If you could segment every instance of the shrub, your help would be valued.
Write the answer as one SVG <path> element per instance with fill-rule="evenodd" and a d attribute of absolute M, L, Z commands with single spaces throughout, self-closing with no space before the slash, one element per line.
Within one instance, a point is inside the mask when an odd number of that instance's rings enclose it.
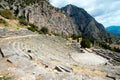
<path fill-rule="evenodd" d="M 46 27 L 42 27 L 40 31 L 41 33 L 46 34 L 49 32 L 48 28 Z"/>
<path fill-rule="evenodd" d="M 36 31 L 39 32 L 36 25 L 29 23 L 30 28 L 29 26 L 28 29 L 28 30 L 32 30 L 30 31 L 34 32 Z"/>
<path fill-rule="evenodd" d="M 11 11 L 8 9 L 3 9 L 5 10 L 0 10 L 0 15 L 8 19 L 13 19 L 14 18 Z"/>
<path fill-rule="evenodd" d="M 11 80 L 12 78 L 8 76 L 2 76 L 1 78 L 0 76 L 0 80 Z"/>
<path fill-rule="evenodd" d="M 112 47 L 108 44 L 104 42 L 98 42 L 100 47 L 102 47 L 102 48 L 110 50 L 116 52 L 120 52 L 120 48 L 118 47 L 119 48 L 115 47 Z"/>
<path fill-rule="evenodd" d="M 0 23 L 5 25 L 6 26 L 9 24 L 4 20 L 5 19 L 0 18 Z"/>
<path fill-rule="evenodd" d="M 20 19 L 19 21 L 20 25 L 27 26 L 28 26 L 28 22 L 25 20 Z"/>
<path fill-rule="evenodd" d="M 28 27 L 27 29 L 32 31 L 33 32 L 37 31 L 36 30 L 36 29 L 32 27 Z"/>
<path fill-rule="evenodd" d="M 111 49 L 116 52 L 120 52 L 120 48 L 113 47 L 115 48 Z"/>
<path fill-rule="evenodd" d="M 23 15 L 22 15 L 17 18 L 20 20 L 25 20 L 25 16 Z"/>
<path fill-rule="evenodd" d="M 102 48 L 111 50 L 111 47 L 107 44 L 104 42 L 100 42 L 99 44 Z"/>
<path fill-rule="evenodd" d="M 83 38 L 82 39 L 81 43 L 80 43 L 82 48 L 90 48 L 91 47 L 91 43 L 89 39 Z"/>
<path fill-rule="evenodd" d="M 73 40 L 79 39 L 81 36 L 77 34 L 74 34 L 71 36 Z"/>

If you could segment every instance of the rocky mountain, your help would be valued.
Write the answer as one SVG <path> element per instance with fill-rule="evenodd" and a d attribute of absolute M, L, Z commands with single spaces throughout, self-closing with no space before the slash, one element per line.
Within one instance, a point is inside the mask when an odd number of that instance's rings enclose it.
<path fill-rule="evenodd" d="M 112 34 L 117 35 L 115 36 L 120 36 L 120 26 L 110 26 L 105 29 Z"/>
<path fill-rule="evenodd" d="M 56 34 L 71 36 L 73 34 L 79 34 L 85 37 L 96 40 L 102 41 L 113 42 L 113 39 L 110 34 L 106 32 L 103 25 L 99 23 L 83 9 L 72 5 L 68 5 L 65 7 L 64 7 L 61 9 L 56 8 L 51 5 L 48 0 L 15 0 L 0 0 L 0 9 L 9 9 L 15 14 L 13 15 L 19 16 L 23 16 L 23 14 L 26 18 L 26 20 L 38 26 L 39 30 L 42 27 L 48 27 L 51 32 L 54 33 L 58 33 Z"/>
<path fill-rule="evenodd" d="M 64 14 L 63 14 L 61 10 L 54 7 L 50 5 L 49 1 L 47 0 L 34 0 L 36 1 L 30 0 L 12 0 L 14 1 L 8 0 L 9 1 L 5 0 L 1 0 L 0 5 L 3 7 L 0 7 L 4 9 L 8 9 L 12 10 L 15 15 L 18 16 L 24 15 L 26 17 L 27 21 L 28 21 L 38 26 L 39 29 L 44 26 L 49 28 L 49 29 L 51 32 L 63 35 L 67 35 L 68 36 L 73 34 L 77 34 L 78 33 L 76 28 L 71 19 Z"/>
<path fill-rule="evenodd" d="M 83 37 L 84 36 L 91 38 L 90 39 L 102 40 L 109 41 L 110 39 L 110 34 L 106 32 L 103 25 L 99 23 L 90 15 L 83 9 L 76 6 L 69 4 L 71 5 L 68 5 L 62 8 L 62 10 L 64 10 L 66 15 L 67 15 L 73 19 L 71 20 L 75 23 L 73 24 L 76 24 L 78 29 L 79 29 L 79 32 L 81 32 Z"/>

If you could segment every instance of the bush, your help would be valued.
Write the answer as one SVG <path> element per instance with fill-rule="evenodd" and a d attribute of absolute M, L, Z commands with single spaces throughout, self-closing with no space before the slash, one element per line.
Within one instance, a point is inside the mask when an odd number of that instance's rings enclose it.
<path fill-rule="evenodd" d="M 111 47 L 107 44 L 104 42 L 100 42 L 99 44 L 102 48 L 111 50 Z"/>
<path fill-rule="evenodd" d="M 0 15 L 4 17 L 5 18 L 9 19 L 13 19 L 14 18 L 11 11 L 8 9 L 3 9 L 5 10 L 0 10 Z"/>
<path fill-rule="evenodd" d="M 1 78 L 0 76 L 0 80 L 11 80 L 12 78 L 8 76 L 2 76 Z"/>
<path fill-rule="evenodd" d="M 113 47 L 115 48 L 111 49 L 116 52 L 119 52 L 120 54 L 120 48 Z"/>
<path fill-rule="evenodd" d="M 81 36 L 77 34 L 74 34 L 70 37 L 74 40 L 79 39 Z"/>
<path fill-rule="evenodd" d="M 48 28 L 46 27 L 42 27 L 40 31 L 41 33 L 46 34 L 49 32 Z"/>
<path fill-rule="evenodd" d="M 82 43 L 80 43 L 82 48 L 90 48 L 91 47 L 91 43 L 89 39 L 83 38 L 81 42 Z"/>
<path fill-rule="evenodd" d="M 20 25 L 27 26 L 28 26 L 29 23 L 25 20 L 20 19 L 19 21 Z"/>
<path fill-rule="evenodd" d="M 29 23 L 30 28 L 29 26 L 28 29 L 28 30 L 32 30 L 30 31 L 34 32 L 36 31 L 39 32 L 36 25 Z"/>
<path fill-rule="evenodd" d="M 32 27 L 28 27 L 27 29 L 32 31 L 33 32 L 38 31 L 36 29 Z"/>
<path fill-rule="evenodd" d="M 25 16 L 23 15 L 22 15 L 17 18 L 20 20 L 25 20 Z"/>
<path fill-rule="evenodd" d="M 5 19 L 0 18 L 0 23 L 5 25 L 6 26 L 9 24 L 4 20 Z"/>

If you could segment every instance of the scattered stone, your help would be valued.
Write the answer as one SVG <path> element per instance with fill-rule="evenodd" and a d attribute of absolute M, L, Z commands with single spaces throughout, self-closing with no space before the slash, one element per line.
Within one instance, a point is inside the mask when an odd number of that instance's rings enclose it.
<path fill-rule="evenodd" d="M 1 47 L 0 49 L 0 60 L 3 56 L 4 58 L 4 55 L 2 51 L 1 52 Z"/>
<path fill-rule="evenodd" d="M 73 69 L 69 67 L 62 65 L 56 65 L 55 69 L 60 72 L 69 72 L 69 73 L 73 72 Z"/>
<path fill-rule="evenodd" d="M 112 79 L 115 80 L 116 80 L 116 76 L 113 74 L 108 74 L 107 77 Z"/>
<path fill-rule="evenodd" d="M 109 60 L 110 63 L 114 65 L 120 65 L 120 54 L 116 52 L 113 52 L 109 50 L 99 49 L 93 49 L 94 52 L 96 52 L 96 54 L 101 56 Z"/>
<path fill-rule="evenodd" d="M 84 53 L 84 50 L 81 49 L 80 52 L 83 53 Z"/>
<path fill-rule="evenodd" d="M 31 50 L 26 51 L 29 53 L 31 53 Z"/>

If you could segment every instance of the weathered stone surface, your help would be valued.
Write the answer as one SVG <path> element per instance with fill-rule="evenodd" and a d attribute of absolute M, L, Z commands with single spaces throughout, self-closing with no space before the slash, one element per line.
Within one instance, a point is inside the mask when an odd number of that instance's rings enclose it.
<path fill-rule="evenodd" d="M 74 80 L 74 78 L 72 74 L 64 73 L 47 73 L 43 75 L 41 75 L 42 80 Z"/>
<path fill-rule="evenodd" d="M 16 79 L 14 80 L 36 80 L 36 76 L 40 78 L 40 80 L 114 80 L 105 76 L 108 73 L 119 74 L 120 67 L 119 66 L 107 65 L 102 65 L 100 64 L 106 62 L 106 59 L 92 52 L 89 53 L 89 51 L 85 49 L 82 49 L 84 51 L 82 52 L 81 52 L 77 50 L 82 48 L 80 48 L 76 46 L 78 45 L 71 46 L 67 46 L 66 43 L 68 41 L 60 37 L 44 35 L 40 35 L 28 34 L 30 35 L 18 36 L 10 36 L 6 38 L 2 38 L 2 41 L 0 41 L 1 52 L 3 50 L 7 55 L 8 53 L 7 57 L 3 57 L 0 61 L 0 73 L 3 71 L 7 70 L 11 72 L 10 74 L 14 76 L 15 76 Z M 60 69 L 60 71 L 58 71 L 54 68 L 57 67 L 57 69 Z M 8 54 L 10 53 L 8 52 L 12 52 L 15 54 Z M 113 75 L 113 77 L 117 77 L 115 76 Z M 58 65 L 61 64 L 63 65 Z M 7 58 L 7 62 L 6 60 Z M 92 62 L 92 66 L 91 64 Z"/>
<path fill-rule="evenodd" d="M 1 51 L 3 54 L 2 55 L 3 57 L 7 57 L 15 55 L 17 53 L 14 53 L 14 52 L 10 50 L 10 48 L 6 47 L 10 45 L 2 45 L 1 50 Z"/>
<path fill-rule="evenodd" d="M 36 80 L 35 76 L 29 73 L 27 73 L 23 70 L 18 68 L 9 68 L 8 70 L 13 73 L 10 75 L 13 75 L 14 78 L 15 76 L 15 80 Z"/>
<path fill-rule="evenodd" d="M 46 70 L 44 69 L 34 62 L 33 62 L 26 58 L 19 56 L 15 55 L 13 56 L 8 58 L 8 61 L 12 63 L 17 67 L 20 68 L 26 72 L 31 74 L 34 75 L 38 76 L 40 74 L 46 73 Z"/>
<path fill-rule="evenodd" d="M 26 58 L 19 56 L 15 55 L 10 57 L 7 59 L 7 60 L 13 64 L 21 68 L 25 68 L 26 67 L 32 63 Z M 23 67 L 23 66 L 24 66 L 25 67 Z"/>
<path fill-rule="evenodd" d="M 116 52 L 113 52 L 109 50 L 99 49 L 93 49 L 93 51 L 97 52 L 95 53 L 109 60 L 109 62 L 113 64 L 114 65 L 120 65 L 120 54 Z"/>
<path fill-rule="evenodd" d="M 2 59 L 1 53 L 0 55 L 0 59 Z"/>
<path fill-rule="evenodd" d="M 70 73 L 74 70 L 72 68 L 62 65 L 56 65 L 55 70 L 59 71 L 60 72 L 68 72 Z"/>
<path fill-rule="evenodd" d="M 0 61 L 0 72 L 5 71 L 9 68 L 8 67 L 5 63 Z"/>
<path fill-rule="evenodd" d="M 120 76 L 116 74 L 108 73 L 107 77 L 112 79 L 115 80 L 119 80 L 120 78 Z"/>
<path fill-rule="evenodd" d="M 18 35 L 21 36 L 32 34 L 36 34 L 24 28 L 21 28 L 15 31 L 9 30 L 6 28 L 0 26 L 0 36 L 3 37 L 18 36 Z"/>

